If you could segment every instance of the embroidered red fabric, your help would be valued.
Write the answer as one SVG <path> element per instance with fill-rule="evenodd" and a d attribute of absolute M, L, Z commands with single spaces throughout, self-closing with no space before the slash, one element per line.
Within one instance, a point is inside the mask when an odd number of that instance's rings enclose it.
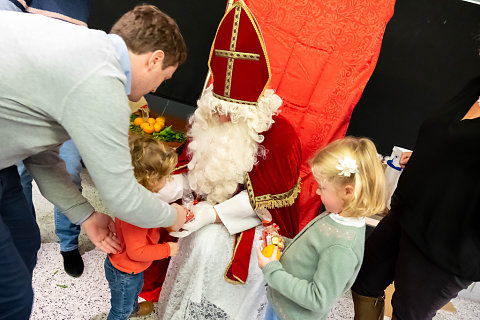
<path fill-rule="evenodd" d="M 359 0 L 355 1 L 335 0 L 310 1 L 272 0 L 244 0 L 255 16 L 262 32 L 268 53 L 272 75 L 269 85 L 284 101 L 281 112 L 292 124 L 296 130 L 301 142 L 303 159 L 301 171 L 302 187 L 299 206 L 300 220 L 299 230 L 318 214 L 321 203 L 315 192 L 318 186 L 312 175 L 307 161 L 312 157 L 316 150 L 345 135 L 353 109 L 357 103 L 376 65 L 386 25 L 393 15 L 395 0 Z"/>

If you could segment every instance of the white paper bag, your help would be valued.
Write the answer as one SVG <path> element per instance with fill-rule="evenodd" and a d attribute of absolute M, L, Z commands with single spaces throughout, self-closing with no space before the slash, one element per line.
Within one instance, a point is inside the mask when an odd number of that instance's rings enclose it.
<path fill-rule="evenodd" d="M 400 176 L 402 172 L 402 168 L 400 166 L 399 161 L 401 156 L 403 152 L 411 152 L 411 150 L 396 146 L 394 146 L 391 156 L 386 158 L 387 166 L 385 170 L 386 192 L 386 200 L 387 208 L 390 209 L 391 196 L 392 196 L 395 190 Z"/>

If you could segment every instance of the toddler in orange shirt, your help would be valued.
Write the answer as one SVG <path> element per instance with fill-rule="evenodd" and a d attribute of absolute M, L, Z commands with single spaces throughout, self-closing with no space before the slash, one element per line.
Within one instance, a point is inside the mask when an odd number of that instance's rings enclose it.
<path fill-rule="evenodd" d="M 116 218 L 115 223 L 117 236 L 122 244 L 122 250 L 116 254 L 110 254 L 105 261 L 105 274 L 108 281 L 111 293 L 111 307 L 107 320 L 113 320 L 128 319 L 130 315 L 139 312 L 138 298 L 143 286 L 143 271 L 149 267 L 153 261 L 175 256 L 178 250 L 178 244 L 174 242 L 158 243 L 160 236 L 160 228 L 141 228 Z M 168 177 L 175 168 L 177 161 L 177 156 L 174 150 L 167 147 L 160 141 L 154 139 L 150 136 L 133 135 L 129 138 L 134 174 L 139 183 L 152 192 L 156 193 L 165 186 Z"/>

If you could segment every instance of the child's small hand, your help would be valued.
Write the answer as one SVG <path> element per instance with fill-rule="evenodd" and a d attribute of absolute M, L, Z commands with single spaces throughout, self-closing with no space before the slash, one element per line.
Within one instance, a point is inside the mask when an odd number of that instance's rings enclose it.
<path fill-rule="evenodd" d="M 269 258 L 265 257 L 262 253 L 262 251 L 261 247 L 257 247 L 257 259 L 260 269 L 262 269 L 269 263 L 273 261 L 276 261 L 276 258 L 278 249 L 276 246 L 274 249 L 271 257 Z"/>
<path fill-rule="evenodd" d="M 178 243 L 174 242 L 167 242 L 170 248 L 170 255 L 171 257 L 176 256 L 177 252 L 178 254 L 178 250 L 179 246 Z"/>

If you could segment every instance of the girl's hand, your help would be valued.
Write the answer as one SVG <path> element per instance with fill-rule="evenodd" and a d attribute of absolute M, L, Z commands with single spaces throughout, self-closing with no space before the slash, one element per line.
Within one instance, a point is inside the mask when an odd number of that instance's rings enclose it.
<path fill-rule="evenodd" d="M 170 255 L 171 257 L 176 256 L 177 252 L 178 254 L 178 250 L 179 246 L 178 243 L 174 242 L 167 242 L 170 248 Z"/>
<path fill-rule="evenodd" d="M 269 258 L 265 257 L 262 253 L 262 251 L 261 247 L 257 247 L 257 259 L 260 269 L 262 269 L 269 263 L 273 261 L 276 261 L 277 252 L 278 248 L 276 246 L 274 249 L 271 257 Z"/>

